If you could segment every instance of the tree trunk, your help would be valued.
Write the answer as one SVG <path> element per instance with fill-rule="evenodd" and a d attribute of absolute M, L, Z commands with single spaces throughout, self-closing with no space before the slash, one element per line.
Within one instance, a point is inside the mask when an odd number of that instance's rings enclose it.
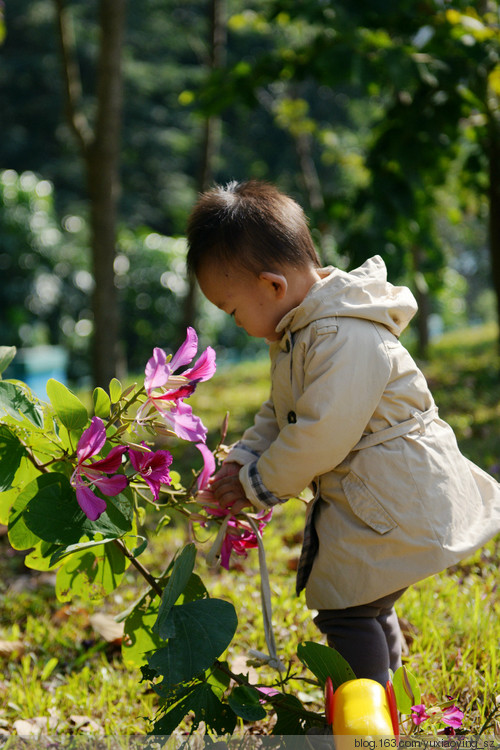
<path fill-rule="evenodd" d="M 203 146 L 199 177 L 199 191 L 204 192 L 209 188 L 213 180 L 215 162 L 220 151 L 221 129 L 221 121 L 219 116 L 212 115 L 205 118 L 203 132 Z M 211 71 L 223 66 L 225 61 L 226 45 L 226 0 L 211 0 L 210 5 L 210 59 L 209 66 Z M 197 287 L 194 279 L 188 278 L 188 289 L 184 301 L 184 311 L 183 315 L 185 326 L 193 325 L 196 315 L 196 307 Z"/>
<path fill-rule="evenodd" d="M 81 86 L 70 19 L 64 0 L 55 0 L 66 94 L 67 121 L 78 143 L 87 173 L 87 189 L 89 194 L 92 264 L 95 286 L 93 301 L 94 326 L 93 347 L 93 377 L 95 385 L 107 387 L 111 379 L 120 372 L 119 339 L 119 312 L 116 287 L 114 281 L 114 266 L 116 238 L 117 209 L 119 194 L 119 163 L 122 108 L 122 74 L 121 65 L 125 18 L 126 0 L 99 0 L 100 40 L 97 74 L 96 117 L 95 128 L 90 126 L 81 107 Z"/>
<path fill-rule="evenodd" d="M 100 0 L 100 23 L 101 33 L 97 88 L 97 116 L 93 143 L 88 150 L 86 161 L 90 202 L 91 244 L 95 287 L 93 300 L 94 328 L 93 369 L 95 384 L 106 387 L 119 370 L 120 364 L 119 337 L 119 311 L 114 272 L 114 262 L 116 251 L 116 236 L 117 210 L 120 188 L 119 171 L 120 140 L 122 108 L 122 73 L 121 66 L 126 0 Z"/>
<path fill-rule="evenodd" d="M 500 125 L 492 118 L 489 135 L 489 245 L 493 287 L 496 295 L 497 305 L 498 339 L 498 351 L 500 355 Z"/>

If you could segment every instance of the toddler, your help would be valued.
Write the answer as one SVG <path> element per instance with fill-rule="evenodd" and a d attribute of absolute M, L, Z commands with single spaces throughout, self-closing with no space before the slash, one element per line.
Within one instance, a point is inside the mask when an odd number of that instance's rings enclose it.
<path fill-rule="evenodd" d="M 271 394 L 213 479 L 211 489 L 220 506 L 238 512 L 247 504 L 260 511 L 299 495 L 307 486 L 312 488 L 315 498 L 309 503 L 297 576 L 297 594 L 305 587 L 307 607 L 318 611 L 314 621 L 335 648 L 348 660 L 357 677 L 368 677 L 385 684 L 389 668 L 395 671 L 401 662 L 401 636 L 394 604 L 408 586 L 463 559 L 500 531 L 500 484 L 461 454 L 450 426 L 440 418 L 425 378 L 398 338 L 417 310 L 410 290 L 387 283 L 384 261 L 377 255 L 349 273 L 320 265 L 302 208 L 296 202 L 267 183 L 248 181 L 215 188 L 203 194 L 193 210 L 188 225 L 188 270 L 195 275 L 205 296 L 253 336 L 262 337 L 269 343 L 271 363 Z"/>

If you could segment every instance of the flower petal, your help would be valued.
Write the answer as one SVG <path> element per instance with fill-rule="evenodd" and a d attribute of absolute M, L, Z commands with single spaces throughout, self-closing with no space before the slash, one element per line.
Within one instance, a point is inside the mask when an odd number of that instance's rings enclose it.
<path fill-rule="evenodd" d="M 156 347 L 153 351 L 153 355 L 148 361 L 145 370 L 145 376 L 144 384 L 147 391 L 149 393 L 154 389 L 163 386 L 167 381 L 172 369 L 170 364 L 166 364 L 166 352 L 160 348 Z"/>
<path fill-rule="evenodd" d="M 204 467 L 198 477 L 197 484 L 199 490 L 203 490 L 207 487 L 211 477 L 215 471 L 216 465 L 214 456 L 212 452 L 204 443 L 197 443 L 196 446 L 202 455 L 204 463 Z"/>
<path fill-rule="evenodd" d="M 104 494 L 108 496 L 115 496 L 125 489 L 128 484 L 128 478 L 123 474 L 116 474 L 111 477 L 102 476 L 92 480 L 96 487 Z"/>
<path fill-rule="evenodd" d="M 187 398 L 193 394 L 196 388 L 196 383 L 189 383 L 175 390 L 166 391 L 160 396 L 153 396 L 153 401 L 157 400 L 161 400 L 176 401 L 179 399 Z"/>
<path fill-rule="evenodd" d="M 148 456 L 152 455 L 146 451 L 144 451 L 133 449 L 129 449 L 129 458 L 131 463 L 133 467 L 137 472 L 140 472 L 147 466 Z"/>
<path fill-rule="evenodd" d="M 94 416 L 91 420 L 91 424 L 82 434 L 78 442 L 76 454 L 79 463 L 99 452 L 105 444 L 106 438 L 106 433 L 103 421 L 98 417 Z"/>
<path fill-rule="evenodd" d="M 127 446 L 116 446 L 110 450 L 110 451 L 106 457 L 102 459 L 93 462 L 90 466 L 93 470 L 97 470 L 104 473 L 113 473 L 117 471 L 121 465 L 122 461 L 122 456 L 127 450 Z M 82 469 L 86 468 L 84 465 Z"/>
<path fill-rule="evenodd" d="M 188 327 L 186 339 L 173 356 L 169 364 L 171 372 L 175 372 L 178 368 L 190 363 L 196 354 L 198 343 L 198 338 L 196 332 L 193 327 Z"/>
<path fill-rule="evenodd" d="M 227 570 L 229 570 L 229 563 L 232 550 L 232 544 L 230 539 L 228 535 L 226 535 L 222 543 L 220 554 L 220 565 Z"/>
<path fill-rule="evenodd" d="M 171 426 L 177 436 L 188 441 L 206 443 L 207 428 L 203 424 L 200 418 L 193 414 L 190 406 L 179 400 L 176 406 L 167 412 L 162 412 L 162 415 Z"/>
<path fill-rule="evenodd" d="M 97 496 L 86 486 L 80 486 L 76 491 L 76 496 L 79 506 L 88 518 L 93 521 L 97 520 L 106 508 L 106 502 Z"/>
<path fill-rule="evenodd" d="M 209 346 L 202 354 L 191 369 L 182 373 L 183 375 L 193 381 L 199 382 L 208 380 L 212 377 L 216 370 L 216 354 L 214 349 Z"/>
<path fill-rule="evenodd" d="M 442 721 L 449 726 L 455 728 L 461 727 L 464 715 L 463 712 L 454 705 L 453 705 L 443 711 Z"/>
<path fill-rule="evenodd" d="M 426 712 L 426 708 L 424 704 L 419 704 L 411 707 L 411 717 L 414 724 L 418 726 L 419 725 L 429 718 L 429 716 Z"/>
<path fill-rule="evenodd" d="M 172 462 L 173 458 L 171 454 L 165 450 L 159 450 L 155 452 L 142 451 L 130 449 L 129 454 L 132 465 L 148 485 L 153 495 L 155 501 L 157 501 L 162 484 L 170 485 L 171 481 L 168 469 Z"/>

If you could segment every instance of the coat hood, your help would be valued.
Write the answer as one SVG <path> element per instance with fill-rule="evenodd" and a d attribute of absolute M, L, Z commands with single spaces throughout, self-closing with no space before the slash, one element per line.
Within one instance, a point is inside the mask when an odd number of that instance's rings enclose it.
<path fill-rule="evenodd" d="M 312 286 L 302 303 L 284 316 L 277 328 L 278 332 L 288 329 L 294 332 L 321 318 L 337 316 L 361 318 L 384 325 L 398 338 L 418 309 L 417 304 L 412 292 L 406 287 L 393 285 L 387 281 L 387 270 L 384 262 L 380 256 L 373 256 L 358 268 L 348 272 L 330 266 L 319 270 L 321 279 Z"/>

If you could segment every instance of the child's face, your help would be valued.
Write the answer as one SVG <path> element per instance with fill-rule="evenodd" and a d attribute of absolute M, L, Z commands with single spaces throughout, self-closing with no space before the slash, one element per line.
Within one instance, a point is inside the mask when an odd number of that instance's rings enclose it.
<path fill-rule="evenodd" d="M 234 317 L 236 324 L 244 329 L 249 335 L 270 340 L 278 340 L 281 334 L 277 334 L 275 330 L 280 320 L 288 310 L 284 304 L 282 296 L 277 293 L 276 286 L 262 274 L 258 276 L 248 271 L 242 271 L 223 268 L 219 266 L 209 266 L 208 262 L 202 266 L 198 276 L 199 285 L 205 297 L 223 311 Z"/>

